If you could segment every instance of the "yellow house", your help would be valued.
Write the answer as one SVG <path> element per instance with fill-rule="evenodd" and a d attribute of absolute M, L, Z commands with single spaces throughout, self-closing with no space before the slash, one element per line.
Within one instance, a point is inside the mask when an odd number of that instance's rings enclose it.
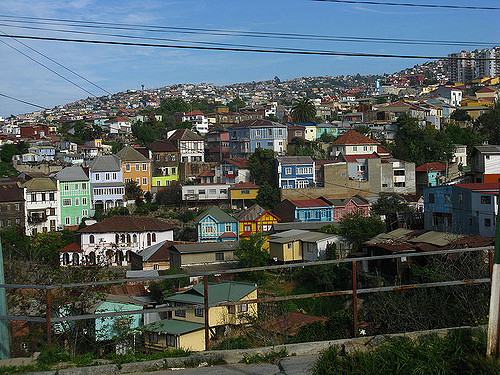
<path fill-rule="evenodd" d="M 120 159 L 124 182 L 125 183 L 132 181 L 136 181 L 138 185 L 144 192 L 151 191 L 151 161 L 132 147 L 128 146 L 118 152 L 116 156 Z"/>
<path fill-rule="evenodd" d="M 152 349 L 179 348 L 190 349 L 194 351 L 205 350 L 204 332 L 205 312 L 203 307 L 204 301 L 204 286 L 201 282 L 186 292 L 178 293 L 166 300 L 172 306 L 178 307 L 199 306 L 199 308 L 188 308 L 184 310 L 177 310 L 173 312 L 173 319 L 168 319 L 146 325 L 142 328 L 146 332 L 145 339 L 145 347 Z M 226 327 L 240 325 L 248 323 L 251 317 L 257 317 L 257 303 L 241 303 L 236 305 L 209 307 L 208 318 L 211 335 L 215 337 L 224 332 Z M 218 283 L 208 283 L 208 294 L 209 304 L 214 304 L 222 302 L 242 302 L 249 300 L 257 299 L 257 288 L 255 284 L 230 281 L 222 281 Z"/>
<path fill-rule="evenodd" d="M 241 200 L 242 205 L 245 206 L 245 199 L 247 201 L 256 199 L 259 188 L 260 187 L 250 182 L 240 182 L 236 184 L 230 186 L 230 195 L 231 203 L 237 203 Z"/>
<path fill-rule="evenodd" d="M 262 233 L 268 233 L 272 229 L 272 225 L 280 221 L 278 217 L 269 211 L 263 208 L 257 204 L 255 204 L 248 209 L 241 212 L 235 216 L 239 223 L 239 237 L 246 237 L 253 234 Z"/>
<path fill-rule="evenodd" d="M 276 261 L 281 262 L 303 261 L 301 242 L 299 238 L 286 238 L 273 238 L 269 240 L 270 257 Z"/>

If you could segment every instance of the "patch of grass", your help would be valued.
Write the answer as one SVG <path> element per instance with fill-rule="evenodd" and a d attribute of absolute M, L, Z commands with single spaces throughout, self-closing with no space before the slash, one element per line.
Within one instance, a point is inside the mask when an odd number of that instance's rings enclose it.
<path fill-rule="evenodd" d="M 94 353 L 91 352 L 87 353 L 78 355 L 71 359 L 71 361 L 77 365 L 79 367 L 92 366 L 96 364 L 97 357 Z"/>
<path fill-rule="evenodd" d="M 323 352 L 312 370 L 313 375 L 376 375 L 395 374 L 404 375 L 408 374 L 415 375 L 453 375 L 457 374 L 466 375 L 500 375 L 500 363 L 496 360 L 485 357 L 486 343 L 483 333 L 473 333 L 469 330 L 451 331 L 445 338 L 434 335 L 424 336 L 414 340 L 405 337 L 393 339 L 370 351 L 345 354 L 337 347 L 331 347 Z"/>
<path fill-rule="evenodd" d="M 193 356 L 183 361 L 182 365 L 185 367 L 198 367 L 201 365 L 207 366 L 212 366 L 223 365 L 227 363 L 223 358 L 221 355 L 212 355 L 210 356 Z"/>
<path fill-rule="evenodd" d="M 117 355 L 119 354 L 112 354 L 108 355 L 106 359 L 108 359 L 117 364 L 148 361 L 153 360 L 166 358 L 170 358 L 185 357 L 191 355 L 191 351 L 180 348 L 181 349 L 176 349 L 154 352 L 150 353 L 136 352 L 125 354 Z"/>
<path fill-rule="evenodd" d="M 280 358 L 289 356 L 289 354 L 286 348 L 283 348 L 278 351 L 272 350 L 265 353 L 244 354 L 241 362 L 248 364 L 259 363 L 273 363 Z"/>
<path fill-rule="evenodd" d="M 51 369 L 49 365 L 41 364 L 34 364 L 34 365 L 12 366 L 0 366 L 0 374 L 3 375 L 27 373 L 32 372 L 47 371 Z"/>

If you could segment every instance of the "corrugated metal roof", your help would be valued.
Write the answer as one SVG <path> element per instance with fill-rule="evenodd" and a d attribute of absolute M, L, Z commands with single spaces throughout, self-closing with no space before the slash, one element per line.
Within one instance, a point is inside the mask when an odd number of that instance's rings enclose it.
<path fill-rule="evenodd" d="M 26 187 L 27 191 L 27 192 L 42 191 L 57 191 L 57 186 L 51 178 L 33 178 L 22 185 L 22 187 Z"/>
<path fill-rule="evenodd" d="M 200 253 L 204 252 L 225 251 L 233 251 L 238 245 L 239 241 L 225 241 L 221 242 L 198 242 L 190 244 L 175 244 L 171 246 L 171 249 L 177 250 L 180 253 Z"/>
<path fill-rule="evenodd" d="M 255 284 L 241 282 L 227 281 L 222 281 L 219 283 L 208 283 L 208 294 L 209 304 L 221 302 L 233 302 L 238 301 L 252 292 L 257 289 Z M 185 292 L 175 294 L 175 295 L 167 298 L 168 301 L 174 301 L 195 304 L 202 304 L 204 301 L 204 287 L 203 283 L 198 283 L 191 289 Z"/>
<path fill-rule="evenodd" d="M 83 181 L 88 181 L 89 179 L 88 177 L 80 166 L 71 166 L 65 168 L 61 170 L 56 174 L 56 178 L 60 181 L 62 182 Z"/>
<path fill-rule="evenodd" d="M 438 246 L 444 246 L 460 238 L 464 237 L 463 235 L 441 232 L 429 231 L 418 236 L 408 240 L 409 242 L 414 243 L 418 243 L 420 242 L 427 243 Z"/>
<path fill-rule="evenodd" d="M 204 324 L 180 320 L 172 319 L 165 319 L 145 325 L 141 329 L 145 331 L 161 333 L 166 333 L 176 335 L 180 335 L 204 329 Z"/>
<path fill-rule="evenodd" d="M 89 162 L 89 166 L 91 170 L 95 172 L 108 171 L 118 171 L 121 169 L 120 162 L 119 158 L 114 155 L 102 155 Z"/>
<path fill-rule="evenodd" d="M 233 222 L 237 221 L 234 217 L 225 212 L 218 207 L 216 206 L 211 206 L 211 207 L 199 215 L 195 218 L 195 222 L 197 223 L 199 222 L 208 215 L 209 215 L 219 222 Z"/>

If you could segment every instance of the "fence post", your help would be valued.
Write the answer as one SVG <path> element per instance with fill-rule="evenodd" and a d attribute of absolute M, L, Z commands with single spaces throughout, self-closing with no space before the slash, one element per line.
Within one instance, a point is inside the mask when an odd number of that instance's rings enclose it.
<path fill-rule="evenodd" d="M 358 311 L 357 290 L 357 262 L 353 260 L 352 265 L 352 282 L 353 304 L 353 313 L 354 333 L 354 337 L 357 337 L 359 332 L 358 325 Z"/>
<path fill-rule="evenodd" d="M 489 270 L 490 280 L 490 284 L 491 286 L 491 281 L 493 270 L 493 250 L 491 247 L 488 251 L 489 261 Z"/>
<path fill-rule="evenodd" d="M 51 349 L 52 339 L 52 335 L 51 314 L 51 291 L 50 289 L 46 289 L 46 320 L 47 340 L 47 347 Z"/>
<path fill-rule="evenodd" d="M 208 276 L 204 276 L 204 281 L 203 279 L 204 287 L 204 317 L 205 345 L 205 350 L 210 350 L 210 346 L 209 315 L 209 306 L 208 285 Z"/>
<path fill-rule="evenodd" d="M 495 244 L 495 249 L 493 259 L 493 269 L 491 277 L 491 285 L 488 330 L 487 353 L 488 356 L 498 357 L 500 350 L 500 270 L 500 209 L 499 209 L 497 213 Z M 500 208 L 500 191 L 498 196 L 497 194 L 497 206 Z"/>

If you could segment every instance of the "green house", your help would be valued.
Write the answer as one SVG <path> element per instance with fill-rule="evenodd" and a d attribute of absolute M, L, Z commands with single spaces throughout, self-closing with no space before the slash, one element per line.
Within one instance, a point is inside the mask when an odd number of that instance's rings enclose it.
<path fill-rule="evenodd" d="M 71 166 L 63 169 L 56 174 L 56 177 L 60 194 L 60 223 L 65 227 L 74 227 L 79 225 L 82 218 L 89 217 L 92 215 L 91 210 L 91 201 L 89 177 L 80 166 Z"/>

